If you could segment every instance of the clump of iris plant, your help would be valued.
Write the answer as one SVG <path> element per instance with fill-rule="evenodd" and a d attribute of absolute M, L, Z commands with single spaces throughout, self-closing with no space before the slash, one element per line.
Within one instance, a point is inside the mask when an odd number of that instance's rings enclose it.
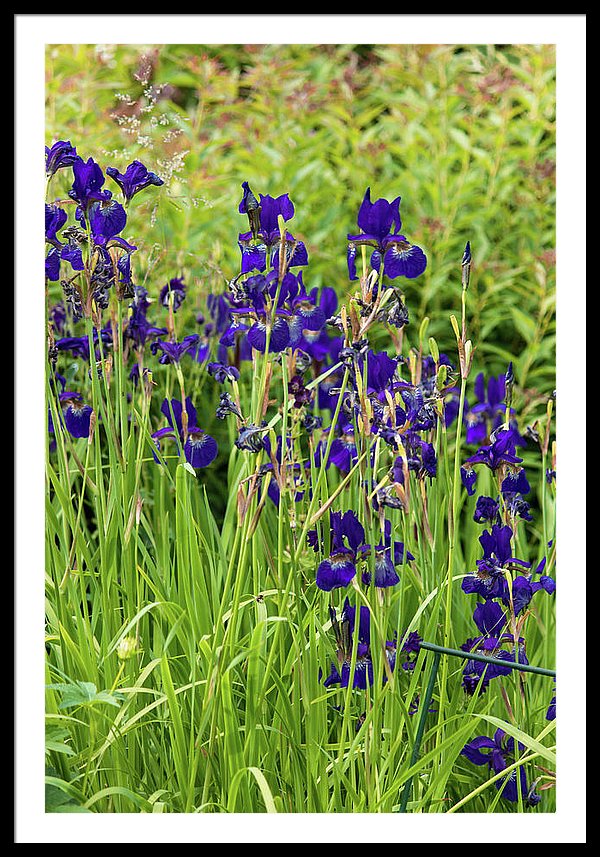
<path fill-rule="evenodd" d="M 49 247 L 45 262 L 45 273 L 49 281 L 60 281 L 65 295 L 75 319 L 94 316 L 97 321 L 102 310 L 107 308 L 112 288 L 119 300 L 133 296 L 134 290 L 130 257 L 138 248 L 126 240 L 122 235 L 127 223 L 127 213 L 125 208 L 104 185 L 107 175 L 113 177 L 121 188 L 126 206 L 137 192 L 150 184 L 163 185 L 164 181 L 138 161 L 131 163 L 123 175 L 112 167 L 107 167 L 106 174 L 93 158 L 83 159 L 69 141 L 57 141 L 50 148 L 46 147 L 46 173 L 48 182 L 58 170 L 72 169 L 73 181 L 67 196 L 75 203 L 74 222 L 68 223 L 67 211 L 60 202 L 46 203 L 45 220 L 46 241 Z"/>
<path fill-rule="evenodd" d="M 498 496 L 478 495 L 472 517 L 475 522 L 488 525 L 479 538 L 484 555 L 476 561 L 476 568 L 464 576 L 461 589 L 484 600 L 476 606 L 473 618 L 481 634 L 469 640 L 462 646 L 463 650 L 527 664 L 525 641 L 521 634 L 528 607 L 535 593 L 541 590 L 553 595 L 556 587 L 554 579 L 544 573 L 546 557 L 531 571 L 531 563 L 515 556 L 513 547 L 518 521 L 533 521 L 530 504 L 524 498 L 531 490 L 522 459 L 516 455 L 516 447 L 521 437 L 515 425 L 507 426 L 506 420 L 513 412 L 511 405 L 514 377 L 511 365 L 506 374 L 490 381 L 485 402 L 483 375 L 478 376 L 476 384 L 480 403 L 477 413 L 483 415 L 479 427 L 472 424 L 471 440 L 482 441 L 489 440 L 467 459 L 461 470 L 461 481 L 470 497 L 476 493 L 477 475 L 474 468 L 484 464 L 496 479 Z M 468 693 L 485 692 L 492 678 L 510 673 L 510 668 L 469 659 L 463 671 L 463 686 Z M 494 421 L 496 426 L 487 438 L 488 429 L 483 427 Z"/>
<path fill-rule="evenodd" d="M 462 593 L 475 597 L 473 635 L 460 646 L 465 653 L 491 656 L 501 663 L 465 660 L 461 683 L 467 694 L 486 693 L 493 679 L 511 674 L 513 664 L 527 665 L 525 622 L 531 600 L 540 589 L 551 595 L 556 589 L 543 558 L 536 567 L 520 557 L 520 528 L 532 521 L 531 488 L 517 447 L 524 445 L 512 407 L 513 369 L 486 382 L 482 372 L 475 380 L 475 404 L 465 406 L 463 385 L 456 387 L 456 368 L 446 355 L 415 348 L 401 353 L 410 309 L 399 282 L 416 280 L 427 269 L 427 254 L 404 235 L 399 197 L 373 200 L 368 186 L 356 216 L 358 231 L 346 232 L 346 263 L 353 292 L 342 307 L 333 286 L 311 283 L 307 246 L 289 230 L 297 212 L 288 192 L 275 196 L 255 192 L 245 180 L 237 210 L 249 227 L 238 234 L 239 264 L 223 278 L 223 286 L 198 307 L 185 271 L 146 288 L 135 283 L 135 246 L 124 237 L 131 204 L 140 192 L 164 185 L 163 180 L 137 159 L 122 172 L 81 157 L 69 141 L 59 141 L 45 151 L 48 182 L 59 171 L 73 171 L 68 209 L 58 200 L 45 203 L 46 279 L 60 283 L 64 300 L 50 311 L 52 385 L 66 429 L 73 438 L 93 437 L 96 415 L 92 406 L 55 371 L 62 354 L 89 363 L 89 378 L 104 378 L 102 393 L 110 391 L 110 381 L 101 371 L 111 349 L 109 365 L 125 371 L 117 396 L 122 424 L 151 418 L 150 397 L 157 368 L 166 378 L 158 428 L 148 430 L 155 461 L 166 464 L 162 446 L 173 443 L 177 462 L 195 470 L 211 466 L 220 453 L 206 416 L 216 418 L 240 460 L 237 513 L 242 539 L 253 533 L 269 497 L 280 528 L 303 529 L 290 554 L 298 560 L 308 544 L 316 554 L 307 585 L 318 606 L 329 614 L 337 654 L 322 685 L 368 691 L 378 675 L 391 682 L 395 670 L 413 671 L 422 640 L 416 632 L 406 633 L 399 644 L 391 608 L 404 609 L 403 572 L 417 588 L 422 583 L 414 557 L 437 543 L 429 525 L 428 496 L 445 464 L 446 430 L 454 422 L 478 448 L 465 459 L 459 475 L 472 505 L 470 516 L 484 528 L 479 537 L 481 551 L 473 569 L 464 569 Z M 498 729 L 493 739 L 479 735 L 461 751 L 468 760 L 501 774 L 523 749 Z M 534 806 L 539 800 L 521 768 L 497 782 L 504 798 Z M 200 415 L 186 389 L 213 396 Z M 477 497 L 477 479 L 483 468 L 496 487 Z M 468 242 L 462 266 L 463 289 L 468 284 L 471 256 Z M 252 374 L 252 406 L 248 409 L 244 372 Z M 285 569 L 286 547 L 280 543 L 277 570 Z M 120 202 L 105 185 L 107 175 L 120 190 Z M 405 702 L 409 715 L 418 710 L 419 695 Z M 78 320 L 85 318 L 88 334 L 76 336 Z M 350 586 L 359 599 L 355 608 L 344 591 Z M 126 409 L 146 391 L 142 409 Z M 319 511 L 316 506 L 333 484 L 333 493 Z M 393 347 L 381 348 L 381 332 L 388 334 Z M 179 383 L 180 399 L 172 396 L 173 377 Z M 464 352 L 460 356 L 461 380 L 466 381 Z M 435 509 L 438 534 L 443 516 Z M 344 598 L 339 616 L 333 603 Z M 304 564 L 289 562 L 295 574 Z M 394 538 L 401 531 L 408 544 Z"/>

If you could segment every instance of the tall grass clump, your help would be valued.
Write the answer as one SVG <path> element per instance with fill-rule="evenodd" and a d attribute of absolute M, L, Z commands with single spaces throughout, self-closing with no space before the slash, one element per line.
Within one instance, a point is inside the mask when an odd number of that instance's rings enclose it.
<path fill-rule="evenodd" d="M 185 46 L 136 51 L 128 46 L 106 46 L 91 65 L 89 45 L 48 48 L 46 232 L 47 364 L 46 547 L 47 811 L 111 813 L 367 813 L 554 812 L 555 474 L 552 245 L 552 56 L 538 48 L 367 46 Z"/>

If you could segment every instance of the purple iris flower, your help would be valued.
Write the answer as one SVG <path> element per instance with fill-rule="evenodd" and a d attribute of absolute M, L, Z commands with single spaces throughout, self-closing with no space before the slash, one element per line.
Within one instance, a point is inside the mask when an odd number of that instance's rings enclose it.
<path fill-rule="evenodd" d="M 477 474 L 474 469 L 461 466 L 460 472 L 463 485 L 467 491 L 468 496 L 473 496 L 476 490 Z"/>
<path fill-rule="evenodd" d="M 280 240 L 280 232 L 278 219 L 280 214 L 286 222 L 290 220 L 294 217 L 295 209 L 287 193 L 274 198 L 269 195 L 259 194 L 259 220 L 260 224 L 259 235 L 269 247 L 275 244 Z M 247 200 L 246 188 L 244 188 L 244 197 L 240 205 L 240 214 L 244 205 L 244 200 Z"/>
<path fill-rule="evenodd" d="M 288 270 L 294 267 L 304 266 L 308 265 L 308 253 L 304 242 L 295 238 L 291 233 L 286 231 L 285 236 L 285 257 L 286 267 Z M 281 244 L 279 240 L 274 246 L 274 250 L 271 261 L 272 266 L 275 270 L 279 270 L 279 255 Z"/>
<path fill-rule="evenodd" d="M 218 446 L 215 440 L 202 429 L 197 426 L 197 412 L 190 398 L 186 397 L 185 408 L 188 419 L 187 434 L 183 426 L 183 405 L 178 399 L 164 400 L 161 406 L 161 411 L 166 418 L 169 425 L 151 434 L 156 446 L 160 450 L 160 440 L 165 437 L 178 437 L 183 446 L 183 450 L 186 461 L 195 469 L 204 468 L 211 464 L 218 454 Z"/>
<path fill-rule="evenodd" d="M 57 247 L 63 246 L 58 240 L 56 234 L 64 225 L 68 218 L 67 212 L 58 205 L 49 204 L 45 204 L 45 235 L 46 241 Z"/>
<path fill-rule="evenodd" d="M 277 272 L 273 270 L 266 275 L 255 274 L 241 281 L 239 275 L 230 285 L 231 291 L 227 296 L 229 303 L 229 325 L 223 332 L 219 342 L 227 348 L 235 344 L 237 332 L 246 331 L 245 339 L 251 348 L 264 352 L 266 348 L 268 322 L 271 317 L 271 330 L 269 342 L 269 352 L 279 353 L 290 346 L 296 349 L 304 345 L 306 336 L 318 336 L 326 324 L 326 315 L 318 300 L 318 288 L 307 293 L 302 280 L 302 272 L 296 275 L 288 271 L 279 286 Z M 248 324 L 240 322 L 243 317 Z M 277 306 L 273 305 L 277 296 Z"/>
<path fill-rule="evenodd" d="M 348 687 L 350 679 L 351 665 L 356 618 L 356 608 L 352 607 L 346 597 L 339 622 L 334 609 L 330 608 L 330 615 L 337 646 L 337 656 L 340 669 L 332 664 L 329 676 L 322 682 L 326 688 L 334 684 L 338 684 L 342 687 Z M 364 690 L 373 683 L 373 665 L 370 650 L 370 613 L 368 607 L 362 605 L 359 609 L 357 651 L 355 667 L 352 684 L 353 688 Z"/>
<path fill-rule="evenodd" d="M 55 282 L 59 279 L 60 275 L 61 254 L 57 248 L 52 247 L 49 251 L 45 259 L 45 277 L 50 281 Z"/>
<path fill-rule="evenodd" d="M 350 678 L 354 632 L 358 634 L 356 663 L 352 684 L 353 688 L 364 690 L 373 683 L 374 676 L 373 663 L 370 648 L 370 609 L 363 605 L 359 608 L 358 628 L 356 628 L 356 608 L 351 606 L 347 597 L 346 597 L 339 621 L 334 609 L 330 607 L 330 615 L 337 646 L 338 666 L 332 664 L 329 676 L 322 682 L 326 688 L 336 684 L 343 688 L 349 686 Z M 414 661 L 410 658 L 420 650 L 420 636 L 414 632 L 407 636 L 400 651 L 407 655 L 408 659 L 403 665 L 403 669 L 413 669 Z M 386 641 L 385 653 L 390 671 L 394 670 L 397 657 L 397 640 Z M 384 673 L 384 683 L 388 678 Z"/>
<path fill-rule="evenodd" d="M 317 289 L 313 289 L 308 295 L 302 281 L 302 277 L 300 272 L 298 279 L 301 287 L 298 293 L 290 299 L 289 304 L 291 315 L 289 322 L 290 340 L 292 347 L 297 348 L 305 333 L 314 334 L 321 331 L 325 326 L 327 317 L 322 307 L 317 301 Z"/>
<path fill-rule="evenodd" d="M 330 556 L 321 562 L 317 570 L 316 583 L 319 588 L 325 591 L 330 591 L 335 588 L 347 586 L 356 574 L 356 563 L 359 552 L 364 546 L 365 532 L 356 515 L 353 511 L 348 511 L 343 514 L 339 512 L 330 512 Z"/>
<path fill-rule="evenodd" d="M 419 385 L 410 385 L 401 381 L 398 386 L 405 408 L 398 408 L 396 412 L 396 422 L 403 426 L 410 427 L 413 432 L 426 431 L 435 427 L 437 418 L 432 399 L 426 397 L 423 387 Z"/>
<path fill-rule="evenodd" d="M 322 312 L 323 324 L 318 328 L 314 309 L 309 311 L 312 315 L 312 324 L 303 324 L 300 336 L 296 338 L 296 332 L 294 328 L 298 319 L 294 318 L 290 321 L 294 348 L 306 354 L 318 363 L 325 363 L 329 361 L 333 364 L 337 362 L 337 354 L 343 344 L 343 337 L 331 338 L 327 328 L 327 320 L 334 314 L 337 307 L 337 296 L 335 290 L 326 286 L 319 290 L 317 286 L 310 290 L 308 297 L 313 307 L 317 308 Z M 294 315 L 302 317 L 302 313 L 295 312 Z"/>
<path fill-rule="evenodd" d="M 288 392 L 292 397 L 294 401 L 294 408 L 298 409 L 311 403 L 313 395 L 312 391 L 306 388 L 303 377 L 298 373 L 290 379 L 288 386 Z"/>
<path fill-rule="evenodd" d="M 83 212 L 86 213 L 93 202 L 109 201 L 112 195 L 109 190 L 102 190 L 105 180 L 104 174 L 100 166 L 90 157 L 86 163 L 79 155 L 72 164 L 74 180 L 69 196 L 78 202 Z"/>
<path fill-rule="evenodd" d="M 182 419 L 183 407 L 181 401 L 174 398 L 170 400 L 165 398 L 162 403 L 160 410 L 166 418 L 171 429 L 175 431 L 182 436 L 183 434 L 183 424 Z M 189 395 L 185 400 L 186 411 L 188 418 L 188 425 L 197 425 L 197 412 Z"/>
<path fill-rule="evenodd" d="M 556 586 L 554 579 L 543 573 L 546 565 L 546 558 L 544 556 L 532 574 L 539 577 L 539 581 L 537 581 L 532 584 L 534 588 L 534 592 L 542 588 L 549 594 L 553 594 L 555 592 Z M 550 541 L 549 545 L 551 545 Z"/>
<path fill-rule="evenodd" d="M 184 301 L 186 294 L 186 289 L 183 278 L 172 278 L 161 290 L 159 297 L 159 301 L 162 306 L 167 307 L 172 300 L 172 308 L 175 313 Z"/>
<path fill-rule="evenodd" d="M 423 273 L 427 264 L 427 259 L 421 248 L 411 244 L 400 232 L 402 226 L 399 209 L 401 197 L 397 197 L 391 202 L 381 198 L 372 203 L 368 187 L 359 210 L 357 221 L 362 233 L 347 236 L 349 244 L 347 258 L 349 276 L 351 280 L 357 279 L 356 266 L 356 246 L 366 245 L 372 248 L 370 263 L 372 268 L 379 271 L 383 260 L 385 273 L 390 280 L 402 276 L 413 279 Z"/>
<path fill-rule="evenodd" d="M 81 247 L 73 242 L 69 241 L 69 243 L 62 248 L 60 255 L 61 260 L 68 262 L 73 271 L 80 271 L 84 270 L 85 265 L 84 265 Z"/>
<path fill-rule="evenodd" d="M 374 549 L 374 563 L 375 567 L 374 578 L 374 586 L 384 588 L 396 585 L 400 579 L 395 567 L 416 559 L 410 551 L 406 550 L 403 541 L 392 541 L 391 534 L 392 527 L 390 520 L 385 520 L 383 539 Z M 369 585 L 371 580 L 371 571 L 365 571 L 362 575 L 362 581 L 365 585 Z"/>
<path fill-rule="evenodd" d="M 229 308 L 229 302 L 224 294 L 217 295 L 210 293 L 207 299 L 207 307 L 217 333 L 222 333 L 227 329 L 230 317 Z"/>
<path fill-rule="evenodd" d="M 117 269 L 119 280 L 119 284 L 122 290 L 124 297 L 133 297 L 135 293 L 135 286 L 132 279 L 131 262 L 131 252 L 126 253 L 121 255 L 117 262 Z"/>
<path fill-rule="evenodd" d="M 200 336 L 196 347 L 189 351 L 190 357 L 197 362 L 202 364 L 209 359 L 211 349 L 210 342 L 206 336 Z"/>
<path fill-rule="evenodd" d="M 290 343 L 290 335 L 289 326 L 287 322 L 284 318 L 276 317 L 272 325 L 269 343 L 269 353 L 277 353 L 285 350 Z M 267 346 L 267 323 L 265 314 L 256 321 L 249 329 L 247 335 L 248 341 L 253 348 L 260 352 L 264 353 Z"/>
<path fill-rule="evenodd" d="M 489 378 L 486 388 L 484 373 L 482 372 L 477 375 L 474 385 L 474 390 L 477 401 L 472 407 L 466 406 L 464 419 L 466 426 L 466 434 L 465 439 L 467 444 L 483 444 L 506 420 L 506 397 L 507 387 L 505 374 Z M 514 432 L 515 443 L 523 447 L 526 443 L 517 430 L 516 422 L 510 418 L 515 411 L 509 408 L 509 426 Z"/>
<path fill-rule="evenodd" d="M 546 562 L 545 556 L 533 572 L 517 576 L 512 582 L 510 592 L 506 580 L 504 591 L 501 596 L 502 601 L 506 606 L 510 605 L 512 598 L 512 608 L 516 616 L 528 606 L 535 593 L 540 590 L 544 590 L 549 594 L 553 594 L 556 589 L 556 584 L 553 578 L 543 574 Z M 539 580 L 534 580 L 534 576 L 539 576 Z"/>
<path fill-rule="evenodd" d="M 91 418 L 93 411 L 92 407 L 86 404 L 83 400 L 82 394 L 75 392 L 70 392 L 67 391 L 60 393 L 59 398 L 65 421 L 65 425 L 72 437 L 79 438 L 87 438 L 89 435 Z"/>
<path fill-rule="evenodd" d="M 184 445 L 184 453 L 186 460 L 193 468 L 197 469 L 207 467 L 216 457 L 218 453 L 218 446 L 216 441 L 212 437 L 196 426 L 191 426 L 188 430 L 187 439 Z"/>
<path fill-rule="evenodd" d="M 53 329 L 57 335 L 63 335 L 67 321 L 67 312 L 63 302 L 60 301 L 49 308 L 49 319 L 52 323 Z"/>
<path fill-rule="evenodd" d="M 281 490 L 278 479 L 282 481 L 285 486 L 289 486 L 293 491 L 294 502 L 299 502 L 304 496 L 305 481 L 304 468 L 300 463 L 286 463 L 281 467 L 282 453 L 282 438 L 279 434 L 276 439 L 277 446 L 273 457 L 272 449 L 268 434 L 262 440 L 262 445 L 271 460 L 262 465 L 260 471 L 262 476 L 269 476 L 269 481 L 267 492 L 268 496 L 275 506 L 279 506 Z M 279 462 L 279 477 L 276 476 L 272 458 Z M 292 450 L 292 439 L 288 437 L 286 443 L 288 450 L 288 455 Z"/>
<path fill-rule="evenodd" d="M 504 667 L 494 663 L 488 663 L 472 659 L 467 661 L 463 670 L 462 686 L 467 694 L 473 696 L 478 690 L 481 694 L 485 693 L 491 680 L 500 676 L 509 675 L 512 671 L 511 666 Z M 495 658 L 510 663 L 515 663 L 515 645 L 513 635 L 506 633 L 496 636 L 483 636 L 467 640 L 461 647 L 464 651 Z M 516 648 L 517 662 L 521 664 L 529 664 L 525 652 L 523 639 L 519 638 Z M 487 604 L 499 606 L 494 601 Z M 507 650 L 504 646 L 509 646 Z"/>
<path fill-rule="evenodd" d="M 401 580 L 395 568 L 390 549 L 381 544 L 375 547 L 374 572 L 374 585 L 379 588 L 385 588 L 394 586 Z M 371 571 L 363 572 L 362 581 L 365 585 L 369 585 L 371 578 Z"/>
<path fill-rule="evenodd" d="M 480 543 L 484 551 L 484 557 L 476 561 L 477 569 L 465 577 L 462 582 L 462 588 L 465 593 L 475 593 L 488 598 L 504 597 L 506 587 L 505 574 L 516 564 L 527 568 L 531 564 L 513 557 L 511 543 L 513 532 L 509 526 L 501 526 L 494 524 L 490 531 L 485 530 L 479 538 Z"/>
<path fill-rule="evenodd" d="M 127 216 L 125 210 L 121 204 L 115 200 L 109 199 L 99 201 L 91 201 L 88 212 L 88 216 L 93 239 L 96 245 L 104 246 L 110 240 L 115 238 L 125 227 L 127 220 Z"/>
<path fill-rule="evenodd" d="M 490 439 L 492 441 L 489 445 L 481 446 L 474 455 L 466 459 L 465 464 L 483 464 L 490 468 L 493 472 L 503 463 L 516 464 L 520 463 L 524 460 L 517 456 L 515 447 L 518 436 L 512 428 L 499 430 L 493 433 Z"/>
<path fill-rule="evenodd" d="M 158 361 L 163 364 L 170 363 L 179 363 L 182 357 L 197 346 L 199 339 L 199 334 L 190 334 L 180 341 L 173 340 L 169 341 L 161 340 L 157 340 L 152 343 L 150 347 L 152 353 L 156 354 L 158 350 L 163 352 Z"/>
<path fill-rule="evenodd" d="M 70 141 L 57 141 L 50 147 L 45 147 L 46 175 L 50 177 L 55 174 L 57 170 L 73 165 L 79 156 L 77 155 L 76 148 L 71 145 Z"/>
<path fill-rule="evenodd" d="M 207 363 L 207 372 L 219 383 L 224 383 L 227 381 L 237 381 L 240 376 L 239 370 L 233 366 L 229 366 L 217 361 Z"/>
<path fill-rule="evenodd" d="M 519 517 L 530 522 L 533 519 L 530 513 L 530 504 L 523 499 L 523 495 L 529 493 L 531 489 L 527 479 L 524 468 L 520 468 L 517 472 L 508 472 L 501 484 L 501 491 L 506 509 L 513 518 Z"/>
<path fill-rule="evenodd" d="M 45 264 L 45 276 L 52 281 L 57 281 L 60 276 L 60 269 L 61 259 L 63 258 L 64 246 L 57 238 L 57 232 L 63 227 L 67 220 L 68 216 L 66 212 L 60 206 L 45 204 L 45 238 L 48 243 L 52 245 L 46 257 Z M 83 267 L 83 262 L 81 262 L 81 267 L 75 269 L 80 271 Z"/>
<path fill-rule="evenodd" d="M 130 339 L 139 346 L 143 346 L 149 336 L 163 336 L 168 333 L 167 329 L 154 327 L 147 319 L 147 310 L 150 304 L 147 298 L 148 293 L 146 289 L 140 286 L 134 287 L 133 301 L 130 305 L 131 313 L 125 329 L 125 336 Z"/>
<path fill-rule="evenodd" d="M 477 376 L 474 383 L 474 391 L 478 402 L 471 408 L 466 408 L 465 421 L 467 427 L 465 441 L 470 444 L 482 444 L 489 436 L 490 432 L 494 429 L 505 419 L 506 409 L 504 402 L 506 393 L 505 382 L 505 375 L 501 374 L 497 378 L 489 377 L 486 390 L 484 373 L 480 372 Z"/>
<path fill-rule="evenodd" d="M 343 514 L 335 512 L 330 514 L 330 556 L 321 562 L 317 571 L 316 585 L 325 591 L 349 584 L 356 574 L 356 564 L 359 559 L 366 559 L 371 553 L 371 545 L 364 543 L 365 532 L 353 510 Z M 385 521 L 383 539 L 373 550 L 374 570 L 374 586 L 384 588 L 396 585 L 400 579 L 395 567 L 415 558 L 405 549 L 404 542 L 391 540 L 391 522 Z M 317 551 L 320 547 L 316 529 L 307 534 L 309 544 Z M 362 576 L 362 582 L 368 586 L 371 581 L 371 571 L 365 571 Z"/>
<path fill-rule="evenodd" d="M 89 362 L 90 358 L 89 340 L 87 334 L 80 337 L 64 337 L 56 341 L 56 346 L 59 351 L 69 351 L 73 357 L 80 357 Z M 112 333 L 109 327 L 105 327 L 100 332 L 100 337 L 104 346 L 109 346 L 112 342 Z M 94 345 L 98 343 L 99 339 L 98 331 L 94 327 L 93 334 Z M 99 360 L 100 356 L 96 348 L 94 359 Z"/>
<path fill-rule="evenodd" d="M 480 495 L 477 500 L 473 516 L 473 520 L 478 523 L 501 524 L 499 501 L 488 496 Z"/>
<path fill-rule="evenodd" d="M 330 448 L 330 452 L 327 467 L 332 464 L 344 472 L 348 472 L 356 463 L 358 459 L 358 454 L 354 438 L 354 429 L 350 424 L 346 423 L 342 427 L 341 434 L 333 440 Z M 322 446 L 326 446 L 326 440 L 322 439 Z"/>
<path fill-rule="evenodd" d="M 405 460 L 408 469 L 416 474 L 417 478 L 422 479 L 428 478 L 433 479 L 437 473 L 437 458 L 433 444 L 423 441 L 415 431 L 407 431 L 402 437 L 407 459 L 400 455 L 396 457 L 392 466 L 392 477 L 394 482 L 404 486 L 404 474 Z"/>
<path fill-rule="evenodd" d="M 521 755 L 526 748 L 518 741 L 516 747 L 514 738 L 508 737 L 502 729 L 498 728 L 495 733 L 493 739 L 480 735 L 465 745 L 461 752 L 473 764 L 481 766 L 485 765 L 496 774 L 500 773 L 516 761 L 517 755 Z M 534 789 L 528 787 L 524 766 L 521 765 L 495 782 L 496 789 L 502 792 L 502 797 L 512 802 L 518 802 L 520 793 L 525 804 L 534 807 L 540 802 L 540 796 L 535 793 Z"/>
<path fill-rule="evenodd" d="M 164 184 L 163 180 L 153 172 L 148 170 L 145 165 L 138 160 L 134 160 L 126 169 L 122 175 L 115 167 L 106 167 L 106 174 L 112 178 L 120 187 L 126 202 L 130 202 L 134 195 L 150 185 L 160 186 Z"/>
<path fill-rule="evenodd" d="M 546 713 L 546 719 L 550 721 L 556 719 L 556 687 L 555 690 Z M 553 680 L 556 682 L 556 679 Z"/>
<path fill-rule="evenodd" d="M 516 472 L 508 472 L 501 485 L 501 491 L 503 495 L 512 494 L 518 494 L 523 495 L 530 492 L 531 488 L 527 479 L 525 471 L 523 468 L 519 468 Z"/>
<path fill-rule="evenodd" d="M 487 637 L 499 638 L 507 622 L 507 617 L 498 602 L 491 600 L 487 600 L 477 604 L 474 610 L 473 619 L 479 630 L 482 636 L 477 639 L 481 640 Z"/>
<path fill-rule="evenodd" d="M 267 256 L 275 248 L 270 262 L 277 271 L 278 267 L 278 256 L 281 237 L 278 219 L 280 214 L 286 222 L 293 218 L 295 211 L 294 206 L 287 193 L 275 198 L 260 193 L 258 201 L 250 188 L 248 182 L 243 182 L 242 186 L 244 193 L 238 209 L 240 214 L 248 214 L 250 231 L 239 235 L 238 241 L 242 254 L 242 274 L 254 270 L 264 271 L 267 266 Z M 295 239 L 293 235 L 286 231 L 285 237 L 288 268 L 305 265 L 308 263 L 308 255 L 304 243 Z"/>
<path fill-rule="evenodd" d="M 385 389 L 389 389 L 394 378 L 398 365 L 397 361 L 390 357 L 385 351 L 377 352 L 369 349 L 365 358 L 361 358 L 357 361 L 361 371 L 365 359 L 367 364 L 367 394 L 374 393 L 384 393 Z"/>
<path fill-rule="evenodd" d="M 373 685 L 373 665 L 369 645 L 359 642 L 357 645 L 357 654 L 352 686 L 357 689 L 366 690 L 367 686 Z M 339 684 L 342 689 L 348 686 L 350 680 L 351 664 L 351 648 L 350 654 L 345 656 L 341 662 L 341 670 L 332 664 L 329 676 L 325 679 L 323 683 L 325 687 L 329 687 L 335 684 Z"/>

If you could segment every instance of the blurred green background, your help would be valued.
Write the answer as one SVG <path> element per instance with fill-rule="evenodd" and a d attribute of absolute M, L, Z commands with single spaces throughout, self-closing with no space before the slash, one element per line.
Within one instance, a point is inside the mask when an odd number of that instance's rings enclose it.
<path fill-rule="evenodd" d="M 474 262 L 468 298 L 469 332 L 476 347 L 474 370 L 497 376 L 513 359 L 523 420 L 541 416 L 555 384 L 555 51 L 554 45 L 359 45 L 271 44 L 175 45 L 50 45 L 46 52 L 46 143 L 68 138 L 82 156 L 122 170 L 136 157 L 164 178 L 166 185 L 138 195 L 132 205 L 125 236 L 140 248 L 134 259 L 136 280 L 155 294 L 171 276 L 184 276 L 189 288 L 187 310 L 204 311 L 207 293 L 222 291 L 241 266 L 237 236 L 248 224 L 238 213 L 242 181 L 247 180 L 257 195 L 289 193 L 297 211 L 289 229 L 307 244 L 310 262 L 304 276 L 306 286 L 333 285 L 341 299 L 357 289 L 346 274 L 346 234 L 357 231 L 356 216 L 367 186 L 373 199 L 402 197 L 403 234 L 426 251 L 429 267 L 416 281 L 401 280 L 410 314 L 407 343 L 414 344 L 422 318 L 430 318 L 428 333 L 454 361 L 457 349 L 448 315 L 460 312 L 460 264 L 466 241 L 471 241 Z M 54 178 L 52 195 L 66 194 L 73 177 L 64 169 Z M 383 330 L 373 347 L 388 348 L 391 340 Z"/>

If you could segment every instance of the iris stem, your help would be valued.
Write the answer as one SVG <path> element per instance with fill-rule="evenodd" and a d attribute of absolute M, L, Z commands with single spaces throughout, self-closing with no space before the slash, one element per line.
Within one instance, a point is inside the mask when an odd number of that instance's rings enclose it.
<path fill-rule="evenodd" d="M 460 481 L 460 454 L 461 432 L 464 408 L 466 385 L 466 379 L 462 377 L 460 394 L 455 446 L 453 482 L 451 503 L 449 509 L 448 519 L 449 539 L 444 630 L 444 646 L 448 646 L 450 640 L 452 604 L 452 586 L 457 524 L 456 520 L 458 507 Z M 443 720 L 444 707 L 446 702 L 447 662 L 443 661 L 440 685 L 439 716 L 438 721 L 441 726 Z"/>

